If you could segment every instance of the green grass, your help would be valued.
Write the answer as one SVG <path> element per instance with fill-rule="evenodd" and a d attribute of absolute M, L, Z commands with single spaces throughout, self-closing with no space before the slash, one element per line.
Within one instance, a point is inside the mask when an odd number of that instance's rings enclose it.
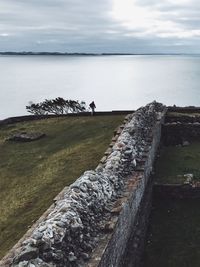
<path fill-rule="evenodd" d="M 54 118 L 36 121 L 20 123 L 4 126 L 0 128 L 0 258 L 5 254 L 40 216 L 52 203 L 53 198 L 66 186 L 70 184 L 86 170 L 95 168 L 107 147 L 113 135 L 113 130 L 122 123 L 124 116 L 117 116 L 80 117 L 72 118 Z M 46 133 L 46 137 L 40 140 L 26 143 L 6 142 L 5 138 L 12 134 L 21 131 L 37 131 Z"/>
<path fill-rule="evenodd" d="M 195 180 L 200 181 L 200 141 L 193 141 L 190 145 L 185 147 L 177 146 L 171 146 L 162 148 L 160 155 L 156 162 L 155 169 L 155 181 L 159 183 L 182 183 L 185 181 L 184 174 L 192 173 Z"/>
<path fill-rule="evenodd" d="M 200 199 L 189 200 L 155 199 L 153 205 L 153 209 L 151 217 L 149 230 L 146 243 L 144 258 L 144 267 L 200 267 L 200 223 Z"/>

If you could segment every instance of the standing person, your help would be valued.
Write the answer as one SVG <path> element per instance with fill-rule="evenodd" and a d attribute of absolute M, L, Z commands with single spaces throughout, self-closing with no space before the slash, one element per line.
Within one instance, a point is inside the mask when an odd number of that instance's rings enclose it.
<path fill-rule="evenodd" d="M 96 105 L 95 104 L 93 100 L 89 105 L 91 109 L 91 115 L 93 116 L 95 112 Z"/>

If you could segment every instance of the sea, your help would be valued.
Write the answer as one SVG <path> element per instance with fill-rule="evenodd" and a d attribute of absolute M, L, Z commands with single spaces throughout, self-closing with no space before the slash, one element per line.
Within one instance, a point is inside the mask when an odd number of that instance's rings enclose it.
<path fill-rule="evenodd" d="M 146 104 L 155 100 L 163 103 L 167 105 L 188 106 L 200 106 L 200 56 L 194 55 L 127 55 L 83 56 L 57 55 L 59 56 L 49 55 L 0 55 L 0 120 L 10 117 L 15 116 L 27 115 L 26 107 L 31 102 L 37 103 L 47 99 L 52 99 L 58 97 L 69 99 L 84 101 L 88 104 L 93 100 L 97 107 L 96 111 L 125 110 L 134 110 Z"/>

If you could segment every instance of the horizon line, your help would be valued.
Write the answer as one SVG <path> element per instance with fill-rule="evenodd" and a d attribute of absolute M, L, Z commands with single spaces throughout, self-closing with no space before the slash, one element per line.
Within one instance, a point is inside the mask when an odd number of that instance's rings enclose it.
<path fill-rule="evenodd" d="M 200 56 L 200 53 L 161 53 L 130 53 L 112 52 L 104 52 L 100 53 L 88 52 L 61 52 L 53 51 L 55 52 L 41 51 L 36 52 L 34 51 L 0 51 L 0 55 L 87 55 L 85 56 L 90 55 L 98 56 L 105 55 L 193 55 Z"/>

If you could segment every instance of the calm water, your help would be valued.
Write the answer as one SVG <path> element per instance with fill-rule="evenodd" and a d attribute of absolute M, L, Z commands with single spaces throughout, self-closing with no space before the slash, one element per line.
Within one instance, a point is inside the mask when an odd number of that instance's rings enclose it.
<path fill-rule="evenodd" d="M 84 100 L 88 103 L 94 99 L 98 110 L 135 109 L 151 101 L 155 100 L 160 101 L 168 105 L 195 105 L 200 106 L 200 91 L 199 87 L 200 81 L 200 57 L 196 56 L 89 56 L 87 57 L 81 56 L 0 56 L 0 120 L 7 117 L 26 114 L 25 106 L 31 101 L 38 102 L 48 98 L 54 98 L 60 96 L 64 98 Z"/>

